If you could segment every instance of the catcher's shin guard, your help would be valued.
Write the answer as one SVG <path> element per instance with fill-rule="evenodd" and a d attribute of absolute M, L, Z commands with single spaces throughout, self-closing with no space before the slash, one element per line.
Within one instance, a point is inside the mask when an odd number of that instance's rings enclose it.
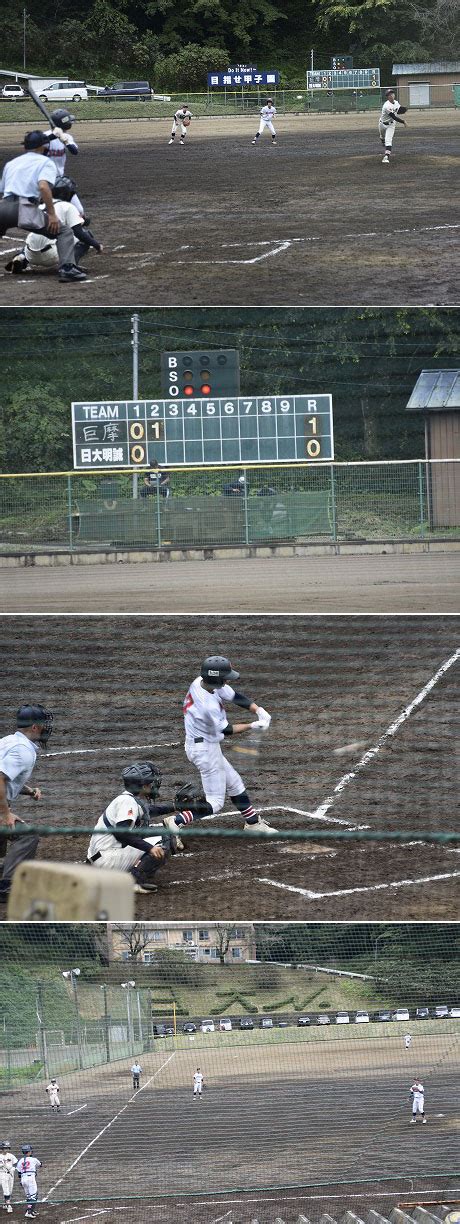
<path fill-rule="evenodd" d="M 137 864 L 130 868 L 130 872 L 133 876 L 137 884 L 143 887 L 147 887 L 154 882 L 154 878 L 157 872 L 164 864 L 171 852 L 169 838 L 165 837 L 162 842 L 162 847 L 165 852 L 165 859 L 156 859 L 147 853 L 145 853 Z"/>

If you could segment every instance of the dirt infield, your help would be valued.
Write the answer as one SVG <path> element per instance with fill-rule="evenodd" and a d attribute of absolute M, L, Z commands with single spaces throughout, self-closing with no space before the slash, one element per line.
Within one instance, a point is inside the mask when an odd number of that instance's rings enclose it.
<path fill-rule="evenodd" d="M 454 180 L 458 147 L 458 116 L 455 111 L 409 113 L 407 130 L 396 132 L 394 163 L 382 166 L 376 115 L 280 116 L 278 145 L 262 139 L 258 148 L 251 145 L 255 119 L 195 121 L 185 147 L 168 146 L 168 121 L 125 120 L 77 125 L 81 154 L 67 169 L 77 175 L 79 192 L 92 219 L 93 230 L 106 247 L 103 255 L 87 258 L 88 281 L 76 286 L 58 286 L 55 275 L 10 278 L 0 274 L 2 302 L 14 305 L 61 304 L 82 305 L 258 305 L 453 305 L 460 301 L 454 262 L 459 229 Z M 15 124 L 1 130 L 1 161 L 11 158 L 23 138 L 24 126 Z M 2 251 L 16 244 L 7 237 L 0 244 Z"/>
<path fill-rule="evenodd" d="M 458 764 L 454 755 L 458 728 L 458 663 L 447 670 L 366 766 L 327 804 L 339 782 L 420 693 L 457 649 L 459 618 L 288 618 L 135 617 L 3 618 L 0 625 L 3 656 L 6 660 L 1 735 L 11 730 L 13 714 L 21 700 L 43 700 L 55 713 L 55 733 L 33 776 L 45 792 L 40 818 L 46 825 L 90 825 L 119 790 L 121 766 L 141 756 L 155 759 L 163 771 L 162 797 L 169 799 L 177 786 L 195 773 L 184 757 L 181 702 L 204 654 L 224 651 L 241 672 L 241 687 L 273 711 L 273 724 L 259 758 L 233 756 L 255 804 L 280 828 L 331 829 L 361 826 L 386 830 L 458 831 Z M 195 838 L 187 854 L 171 859 L 159 877 L 160 891 L 153 897 L 137 897 L 137 913 L 143 919 L 328 919 L 332 920 L 451 919 L 459 912 L 455 901 L 460 870 L 458 849 L 420 844 L 416 837 L 407 845 L 368 843 L 252 843 L 211 837 Z M 54 838 L 41 842 L 40 856 L 73 861 L 83 859 L 88 839 Z M 239 826 L 230 804 L 214 824 L 227 828 Z M 30 819 L 30 805 L 23 799 L 19 813 Z"/>
<path fill-rule="evenodd" d="M 200 615 L 205 610 L 220 613 L 456 613 L 460 605 L 460 551 L 392 555 L 383 551 L 380 555 L 281 557 L 177 562 L 142 563 L 130 564 L 127 556 L 113 554 L 108 564 L 89 564 L 90 558 L 75 558 L 76 564 L 64 566 L 56 554 L 53 564 L 0 569 L 2 580 L 0 611 L 10 613 L 20 607 L 23 612 L 154 613 L 193 613 Z"/>
<path fill-rule="evenodd" d="M 275 1217 L 296 1222 L 301 1211 L 315 1221 L 335 1203 L 335 1215 L 365 1199 L 375 1207 L 380 1196 L 386 1215 L 397 1200 L 440 1195 L 452 1186 L 457 1151 L 458 1037 L 430 1041 L 416 1035 L 410 1052 L 404 1051 L 402 1039 L 291 1043 L 273 1048 L 245 1048 L 239 1034 L 235 1050 L 201 1051 L 200 1060 L 206 1083 L 202 1101 L 192 1101 L 191 1083 L 197 1060 L 192 1047 L 183 1052 L 166 1049 L 142 1056 L 143 1075 L 141 1091 L 132 1095 L 129 1062 L 59 1077 L 62 1107 L 58 1117 L 45 1104 L 43 1083 L 2 1095 L 2 1112 L 14 1151 L 26 1135 L 43 1164 L 40 1180 L 41 1204 L 39 1213 L 44 1221 L 60 1222 L 123 1211 L 128 1219 L 209 1224 L 227 1218 L 235 1224 L 257 1220 L 272 1224 Z M 426 1084 L 428 1128 L 411 1128 L 409 1086 L 417 1073 Z"/>

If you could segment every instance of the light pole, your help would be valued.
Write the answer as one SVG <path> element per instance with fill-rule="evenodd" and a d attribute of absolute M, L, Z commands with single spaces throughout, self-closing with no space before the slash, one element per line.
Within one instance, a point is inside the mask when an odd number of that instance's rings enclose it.
<path fill-rule="evenodd" d="M 79 1069 L 83 1069 L 83 1063 L 81 1039 L 80 1020 L 78 1002 L 77 981 L 81 972 L 79 968 L 74 968 L 70 970 L 62 973 L 63 978 L 70 981 L 73 991 L 76 1017 L 77 1033 L 78 1057 L 78 1061 Z"/>
<path fill-rule="evenodd" d="M 104 993 L 104 1035 L 106 1051 L 106 1059 L 107 1063 L 110 1062 L 110 1045 L 109 1022 L 107 999 L 107 988 L 106 983 L 99 987 Z"/>
<path fill-rule="evenodd" d="M 130 980 L 124 983 L 121 983 L 121 987 L 127 991 L 127 1008 L 128 1030 L 128 1041 L 132 1048 L 134 1045 L 134 1036 L 131 1003 L 131 991 L 135 986 L 135 981 Z"/>
<path fill-rule="evenodd" d="M 377 956 L 378 944 L 380 940 L 391 937 L 391 932 L 388 931 L 384 931 L 374 939 L 374 963 L 378 962 L 377 961 Z"/>

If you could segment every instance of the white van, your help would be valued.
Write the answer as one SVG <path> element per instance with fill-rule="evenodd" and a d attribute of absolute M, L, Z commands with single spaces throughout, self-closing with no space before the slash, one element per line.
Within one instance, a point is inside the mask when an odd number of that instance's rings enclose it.
<path fill-rule="evenodd" d="M 54 82 L 47 86 L 40 89 L 38 95 L 41 100 L 48 102 L 76 102 L 88 99 L 88 93 L 85 82 L 79 81 L 67 81 L 63 82 Z M 33 80 L 31 82 L 33 86 Z"/>

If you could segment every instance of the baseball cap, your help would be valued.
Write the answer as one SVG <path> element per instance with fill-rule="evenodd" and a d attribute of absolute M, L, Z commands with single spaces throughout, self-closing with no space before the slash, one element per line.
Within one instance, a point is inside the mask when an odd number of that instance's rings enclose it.
<path fill-rule="evenodd" d="M 38 148 L 44 145 L 49 145 L 52 136 L 47 135 L 44 131 L 34 130 L 33 131 L 27 132 L 24 138 L 23 144 L 25 149 L 28 151 Z"/>

